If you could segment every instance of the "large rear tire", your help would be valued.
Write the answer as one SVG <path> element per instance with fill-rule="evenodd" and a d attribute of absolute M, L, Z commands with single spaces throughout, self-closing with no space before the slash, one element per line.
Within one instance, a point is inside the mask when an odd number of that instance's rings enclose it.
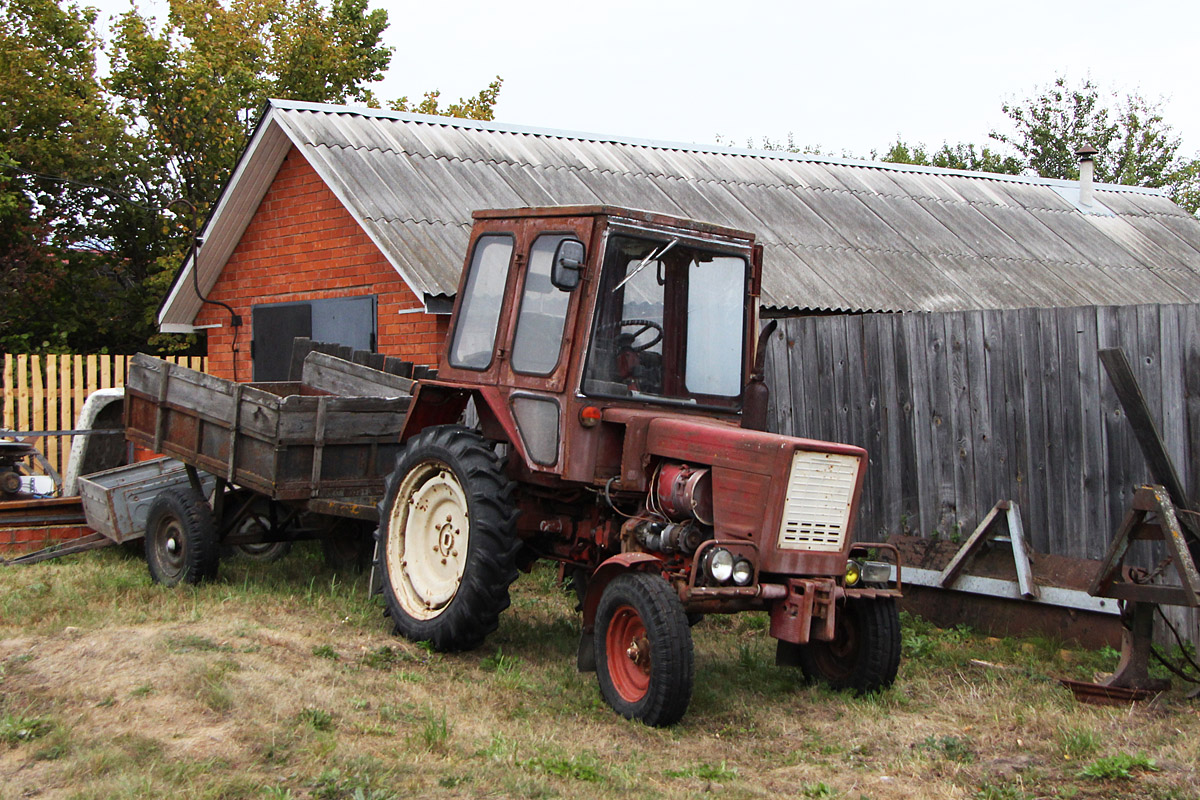
<path fill-rule="evenodd" d="M 645 573 L 627 573 L 617 577 L 604 588 L 597 610 L 594 645 L 598 681 L 605 700 L 618 714 L 651 726 L 668 726 L 681 719 L 690 702 L 694 679 L 693 644 L 687 618 L 677 595 L 660 575 Z"/>
<path fill-rule="evenodd" d="M 498 625 L 499 614 L 510 604 L 508 588 L 517 575 L 516 554 L 520 543 L 515 534 L 516 511 L 512 501 L 513 485 L 503 473 L 501 463 L 487 442 L 475 431 L 458 426 L 434 426 L 412 437 L 398 457 L 395 469 L 386 481 L 384 497 L 380 504 L 379 563 L 386 606 L 397 633 L 415 641 L 428 641 L 440 652 L 476 648 Z"/>
<path fill-rule="evenodd" d="M 837 690 L 851 690 L 861 695 L 890 687 L 897 675 L 901 651 L 901 630 L 897 608 L 893 597 L 870 599 L 849 599 L 838 611 L 835 638 L 832 642 L 813 642 L 796 648 L 794 656 L 807 679 L 822 682 Z"/>
<path fill-rule="evenodd" d="M 149 509 L 144 540 L 146 561 L 153 581 L 172 587 L 181 583 L 196 584 L 216 577 L 219 563 L 219 544 L 216 524 L 210 507 L 202 495 L 190 488 L 172 488 L 160 492 Z"/>

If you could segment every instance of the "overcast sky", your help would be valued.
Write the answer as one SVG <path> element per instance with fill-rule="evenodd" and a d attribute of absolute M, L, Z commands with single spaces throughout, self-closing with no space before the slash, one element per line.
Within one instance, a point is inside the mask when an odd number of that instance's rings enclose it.
<path fill-rule="evenodd" d="M 932 146 L 963 141 L 985 144 L 988 131 L 1006 126 L 1001 103 L 1026 98 L 1064 72 L 1073 85 L 1089 77 L 1105 91 L 1134 92 L 1163 103 L 1166 120 L 1183 137 L 1186 156 L 1200 152 L 1200 94 L 1196 90 L 1197 43 L 1200 39 L 1200 3 L 1178 0 L 1108 1 L 1010 0 L 1006 3 L 932 2 L 729 0 L 612 0 L 576 4 L 561 0 L 459 0 L 407 3 L 371 1 L 371 8 L 386 7 L 392 22 L 384 37 L 395 49 L 388 77 L 377 93 L 385 100 L 404 95 L 414 99 L 437 87 L 446 101 L 477 92 L 498 74 L 505 81 L 495 113 L 498 122 L 668 141 L 744 145 L 749 138 L 782 141 L 791 133 L 798 145 L 857 156 L 884 149 L 898 137 Z M 101 20 L 130 7 L 130 0 L 83 0 L 101 9 Z M 163 18 L 166 4 L 160 0 L 141 0 L 139 8 Z"/>

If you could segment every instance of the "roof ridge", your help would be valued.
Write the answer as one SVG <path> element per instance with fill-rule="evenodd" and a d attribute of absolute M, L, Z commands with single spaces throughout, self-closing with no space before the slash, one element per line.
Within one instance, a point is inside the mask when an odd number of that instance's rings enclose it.
<path fill-rule="evenodd" d="M 686 143 L 546 128 L 496 122 L 402 112 L 385 109 L 274 99 L 269 99 L 266 112 L 273 110 L 349 115 L 464 129 L 614 144 L 633 147 L 703 153 L 840 166 L 885 171 L 959 177 L 1053 187 L 1077 187 L 1079 182 L 1031 176 L 952 169 L 932 166 L 884 162 L 773 150 L 759 150 L 712 144 Z M 1096 183 L 1093 190 L 1160 196 L 1166 196 L 1162 190 L 1156 188 L 1102 183 Z"/>
<path fill-rule="evenodd" d="M 1051 208 L 1047 206 L 1021 206 L 963 198 L 947 198 L 926 194 L 882 192 L 845 186 L 832 187 L 801 183 L 767 182 L 728 180 L 703 177 L 687 178 L 665 172 L 625 171 L 609 168 L 591 168 L 581 165 L 559 164 L 537 164 L 527 161 L 504 158 L 477 158 L 454 155 L 450 156 L 427 152 L 416 152 L 403 148 L 323 142 L 313 142 L 310 147 L 388 153 L 414 158 L 441 160 L 476 165 L 499 164 L 530 169 L 569 170 L 593 174 L 687 181 L 692 183 L 767 189 L 802 189 L 817 192 L 844 193 L 856 196 L 867 196 L 890 200 L 905 199 L 995 208 L 1020 208 L 1026 210 L 1039 210 L 1055 213 L 1078 213 L 1072 208 Z"/>

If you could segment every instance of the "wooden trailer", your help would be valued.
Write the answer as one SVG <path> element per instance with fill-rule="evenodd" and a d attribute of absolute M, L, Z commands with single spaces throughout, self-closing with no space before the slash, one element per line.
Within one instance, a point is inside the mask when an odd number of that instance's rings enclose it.
<path fill-rule="evenodd" d="M 331 561 L 365 563 L 377 517 L 376 504 L 400 448 L 399 434 L 410 399 L 411 380 L 314 351 L 305 359 L 300 381 L 242 385 L 140 354 L 132 360 L 125 390 L 126 438 L 138 447 L 182 461 L 188 480 L 184 485 L 171 485 L 149 497 L 145 521 L 146 553 L 152 575 L 162 583 L 197 582 L 215 575 L 222 547 L 234 546 L 253 556 L 269 557 L 296 539 L 321 538 Z M 126 493 L 131 485 L 118 476 L 108 482 Z M 137 464 L 121 470 L 137 471 Z"/>

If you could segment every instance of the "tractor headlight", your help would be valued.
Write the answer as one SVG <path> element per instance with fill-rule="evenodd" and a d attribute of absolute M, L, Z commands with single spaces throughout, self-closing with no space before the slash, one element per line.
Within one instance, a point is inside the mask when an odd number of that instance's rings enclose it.
<path fill-rule="evenodd" d="M 860 564 L 854 560 L 849 560 L 846 565 L 844 580 L 845 586 L 850 587 L 857 585 L 860 581 L 862 577 Z"/>
<path fill-rule="evenodd" d="M 735 585 L 742 586 L 747 586 L 752 582 L 754 570 L 753 565 L 747 558 L 738 558 L 734 563 L 732 569 L 732 578 Z"/>
<path fill-rule="evenodd" d="M 716 547 L 709 551 L 705 560 L 705 568 L 709 578 L 716 583 L 722 584 L 728 582 L 733 574 L 735 562 L 734 556 L 730 551 L 723 548 Z"/>
<path fill-rule="evenodd" d="M 867 583 L 887 583 L 891 577 L 891 565 L 885 562 L 865 561 L 861 567 L 861 576 L 863 581 Z"/>

